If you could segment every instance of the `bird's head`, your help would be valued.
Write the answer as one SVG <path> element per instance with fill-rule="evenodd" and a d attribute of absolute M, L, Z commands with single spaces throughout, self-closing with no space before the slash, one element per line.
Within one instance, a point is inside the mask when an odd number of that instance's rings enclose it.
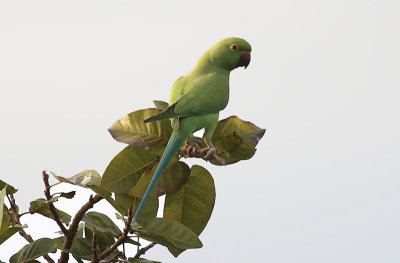
<path fill-rule="evenodd" d="M 227 38 L 220 41 L 216 44 L 210 49 L 210 56 L 211 62 L 227 70 L 232 70 L 238 67 L 245 67 L 245 68 L 249 65 L 251 58 L 251 47 L 249 43 L 245 40 L 240 38 L 230 37 L 232 38 Z"/>

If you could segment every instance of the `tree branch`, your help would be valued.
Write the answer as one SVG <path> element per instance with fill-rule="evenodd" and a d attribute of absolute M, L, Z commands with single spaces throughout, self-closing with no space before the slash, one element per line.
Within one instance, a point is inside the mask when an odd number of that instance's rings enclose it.
<path fill-rule="evenodd" d="M 16 206 L 14 197 L 12 196 L 10 200 L 10 206 L 14 208 L 12 213 L 16 215 L 16 218 L 13 217 L 9 211 L 7 206 L 4 204 L 3 210 L 13 226 L 17 225 L 21 225 L 19 218 L 20 217 L 17 212 L 16 210 Z M 21 229 L 18 231 L 21 236 L 30 243 L 34 242 L 33 238 L 22 229 Z M 42 256 L 45 258 L 47 262 L 51 263 L 55 263 L 53 259 L 47 254 L 46 254 Z"/>
<path fill-rule="evenodd" d="M 69 251 L 71 247 L 79 225 L 79 223 L 87 211 L 93 207 L 92 206 L 104 198 L 97 194 L 94 197 L 91 195 L 88 202 L 82 206 L 75 216 L 69 228 L 66 232 L 65 239 L 61 253 L 60 259 L 59 259 L 58 263 L 67 263 L 69 259 Z"/>
<path fill-rule="evenodd" d="M 155 245 L 157 244 L 154 242 L 153 242 L 151 243 L 147 246 L 138 250 L 137 254 L 134 257 L 134 258 L 138 258 L 142 255 L 144 254 L 151 248 Z"/>
<path fill-rule="evenodd" d="M 45 185 L 45 189 L 44 193 L 48 202 L 47 202 L 49 209 L 52 214 L 54 219 L 58 225 L 65 236 L 67 236 L 68 232 L 66 228 L 63 224 L 59 216 L 53 203 L 48 201 L 52 198 L 50 192 L 50 188 L 51 188 L 48 181 L 49 176 L 48 175 L 44 170 L 42 173 L 43 180 Z"/>
<path fill-rule="evenodd" d="M 4 203 L 4 209 L 5 213 L 9 219 L 12 225 L 13 226 L 17 225 L 21 225 L 21 224 L 18 218 L 14 218 L 9 211 L 6 205 Z M 34 241 L 31 236 L 26 233 L 22 228 L 20 231 L 19 229 L 19 234 L 23 237 L 30 243 L 32 243 Z"/>
<path fill-rule="evenodd" d="M 4 203 L 3 208 L 3 209 L 6 215 L 10 221 L 13 226 L 17 224 L 17 223 L 13 216 L 11 215 L 9 210 L 8 209 L 8 208 Z"/>
<path fill-rule="evenodd" d="M 8 195 L 8 193 L 6 196 L 10 204 L 11 213 L 13 214 L 16 222 L 20 221 L 19 220 L 19 217 L 18 210 L 16 206 L 15 198 L 14 198 L 13 194 Z"/>
<path fill-rule="evenodd" d="M 222 158 L 216 153 L 215 153 L 208 158 L 207 157 L 207 152 L 200 152 L 200 149 L 195 149 L 191 151 L 188 153 L 187 149 L 183 149 L 185 150 L 179 150 L 178 153 L 179 157 L 189 158 L 200 158 L 206 161 L 211 161 L 209 160 L 214 159 L 216 160 L 223 165 L 225 165 L 225 160 Z"/>
<path fill-rule="evenodd" d="M 128 218 L 125 224 L 124 230 L 115 242 L 115 243 L 110 246 L 99 255 L 98 256 L 93 258 L 92 263 L 97 263 L 101 260 L 108 256 L 111 252 L 117 249 L 117 247 L 123 243 L 127 237 L 128 234 L 131 228 L 131 224 L 133 217 L 133 210 L 132 205 L 131 205 L 128 210 Z"/>

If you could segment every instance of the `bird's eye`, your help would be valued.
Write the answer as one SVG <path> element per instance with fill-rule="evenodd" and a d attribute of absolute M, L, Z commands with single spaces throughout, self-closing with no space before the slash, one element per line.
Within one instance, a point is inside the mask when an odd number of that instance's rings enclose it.
<path fill-rule="evenodd" d="M 235 51 L 239 49 L 237 48 L 239 48 L 237 44 L 232 44 L 230 48 L 231 48 L 231 50 Z"/>

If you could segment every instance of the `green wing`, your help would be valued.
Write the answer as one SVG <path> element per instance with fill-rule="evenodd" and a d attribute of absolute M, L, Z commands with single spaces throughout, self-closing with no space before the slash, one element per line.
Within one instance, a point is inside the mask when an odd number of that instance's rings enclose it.
<path fill-rule="evenodd" d="M 216 113 L 225 108 L 229 99 L 229 80 L 228 76 L 221 74 L 214 73 L 192 78 L 191 80 L 190 75 L 188 80 L 184 80 L 183 78 L 177 80 L 177 82 L 181 81 L 182 84 L 178 83 L 174 84 L 171 100 L 174 100 L 174 97 L 178 97 L 177 101 L 172 104 L 165 110 L 157 115 L 147 119 L 144 121 L 145 123 L 164 119 L 186 117 L 196 115 L 202 115 Z"/>
<path fill-rule="evenodd" d="M 152 122 L 159 120 L 168 119 L 172 118 L 181 117 L 190 116 L 190 114 L 185 116 L 179 115 L 174 111 L 177 103 L 174 103 L 174 104 L 170 106 L 166 109 L 157 115 L 154 116 L 144 120 L 145 123 Z"/>

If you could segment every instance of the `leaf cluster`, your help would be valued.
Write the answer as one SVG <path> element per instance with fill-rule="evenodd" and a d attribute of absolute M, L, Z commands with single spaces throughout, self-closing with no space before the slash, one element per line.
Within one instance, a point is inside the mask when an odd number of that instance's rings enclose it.
<path fill-rule="evenodd" d="M 132 215 L 138 206 L 157 167 L 173 129 L 168 119 L 145 124 L 143 120 L 157 114 L 168 106 L 165 102 L 155 101 L 156 108 L 144 109 L 130 113 L 114 123 L 109 130 L 114 139 L 128 145 L 112 159 L 102 176 L 94 170 L 86 170 L 70 178 L 66 178 L 50 172 L 59 182 L 53 185 L 48 185 L 48 174 L 44 171 L 43 178 L 45 185 L 45 197 L 32 201 L 28 212 L 20 214 L 13 195 L 17 190 L 0 180 L 0 203 L 2 211 L 0 215 L 0 245 L 18 231 L 29 243 L 10 258 L 10 262 L 33 262 L 42 255 L 48 262 L 54 262 L 48 254 L 53 253 L 58 249 L 63 251 L 59 262 L 67 262 L 70 254 L 79 262 L 155 262 L 140 258 L 148 249 L 157 244 L 164 246 L 176 257 L 185 250 L 203 247 L 199 236 L 206 226 L 212 213 L 215 201 L 215 188 L 213 178 L 204 167 L 197 165 L 190 167 L 184 162 L 187 157 L 185 145 L 161 175 L 138 220 L 132 223 Z M 225 159 L 227 165 L 251 158 L 255 154 L 257 142 L 263 137 L 265 131 L 250 122 L 246 122 L 235 116 L 219 121 L 212 140 L 220 156 Z M 73 218 L 66 213 L 56 208 L 54 204 L 61 198 L 73 199 L 76 191 L 50 194 L 51 188 L 60 183 L 67 183 L 91 189 L 95 194 L 77 213 Z M 55 221 L 61 229 L 59 238 L 42 238 L 35 241 L 23 230 L 28 226 L 20 224 L 20 218 L 26 213 L 39 214 Z M 114 207 L 118 219 L 123 221 L 125 227 L 122 231 L 106 214 L 87 210 L 103 198 Z M 137 253 L 129 257 L 124 245 L 137 246 Z M 204 147 L 201 138 L 192 136 L 191 140 Z M 160 207 L 158 197 L 165 195 L 164 207 Z M 143 246 L 141 239 L 152 242 L 147 246 Z M 9 201 L 9 207 L 3 203 L 6 195 Z M 160 209 L 164 212 L 162 217 L 157 217 L 157 213 Z M 210 160 L 211 164 L 220 165 L 217 160 Z"/>

